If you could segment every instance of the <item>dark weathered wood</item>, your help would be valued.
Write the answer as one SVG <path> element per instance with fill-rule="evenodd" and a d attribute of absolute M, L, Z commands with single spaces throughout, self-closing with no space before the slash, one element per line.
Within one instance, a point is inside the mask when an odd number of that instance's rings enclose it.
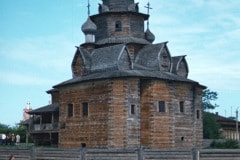
<path fill-rule="evenodd" d="M 175 71 L 180 73 L 172 73 L 172 58 L 165 42 L 156 44 L 151 44 L 146 37 L 146 33 L 144 27 L 144 23 L 150 16 L 140 13 L 134 0 L 103 0 L 103 4 L 100 13 L 89 17 L 96 24 L 97 28 L 96 33 L 89 33 L 95 35 L 96 41 L 91 44 L 84 43 L 77 48 L 72 64 L 73 79 L 64 82 L 54 87 L 58 92 L 51 91 L 53 101 L 59 103 L 59 121 L 58 144 L 60 148 L 139 148 L 142 146 L 152 148 L 183 148 L 190 149 L 193 147 L 201 147 L 202 143 L 202 128 L 201 105 L 202 97 L 201 92 L 204 87 L 193 81 L 187 79 L 188 70 L 186 60 L 182 61 L 182 65 L 175 62 Z M 159 111 L 159 103 L 164 104 L 164 112 Z M 183 102 L 184 111 L 180 112 L 179 102 Z M 42 138 L 47 135 L 42 134 L 37 138 Z M 196 116 L 197 111 L 200 116 Z M 87 48 L 90 47 L 91 51 Z"/>
<path fill-rule="evenodd" d="M 4 148 L 0 148 L 0 160 L 4 160 L 8 159 L 10 155 L 14 155 L 17 160 L 29 160 L 46 159 L 74 160 L 94 159 L 95 160 L 127 160 L 125 159 L 132 160 L 164 160 L 162 159 L 171 160 L 240 160 L 240 149 L 210 149 L 197 150 L 175 149 L 146 149 L 142 148 L 134 149 L 123 149 L 119 148 L 119 149 L 114 148 L 110 149 L 64 149 L 40 148 L 22 149 Z"/>
<path fill-rule="evenodd" d="M 240 150 L 238 149 L 213 149 L 215 150 L 209 149 L 205 149 L 207 150 L 200 150 L 199 155 L 199 159 L 202 160 L 231 160 L 229 159 L 234 160 L 239 160 L 240 158 Z"/>

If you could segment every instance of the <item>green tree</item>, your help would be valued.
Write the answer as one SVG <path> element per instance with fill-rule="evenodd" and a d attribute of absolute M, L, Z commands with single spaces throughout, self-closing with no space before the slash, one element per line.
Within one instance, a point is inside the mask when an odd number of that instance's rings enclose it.
<path fill-rule="evenodd" d="M 206 112 L 206 110 L 212 110 L 219 106 L 217 104 L 213 104 L 213 101 L 217 100 L 218 96 L 218 93 L 210 90 L 211 89 L 206 89 L 204 90 L 203 91 L 202 102 L 203 112 L 204 110 L 203 117 L 203 138 L 208 139 L 217 139 L 221 138 L 220 126 L 219 125 L 216 121 L 215 116 L 214 114 Z"/>
<path fill-rule="evenodd" d="M 11 131 L 11 129 L 8 125 L 2 124 L 0 122 L 0 133 L 7 133 Z"/>
<path fill-rule="evenodd" d="M 203 138 L 206 139 L 217 139 L 221 138 L 220 126 L 219 125 L 216 121 L 215 116 L 214 114 L 208 112 L 204 112 L 203 115 Z"/>
<path fill-rule="evenodd" d="M 211 110 L 216 108 L 217 107 L 219 106 L 216 104 L 212 104 L 212 101 L 214 101 L 218 99 L 218 93 L 210 90 L 211 89 L 205 89 L 204 91 L 203 89 L 202 102 L 202 106 L 204 111 L 210 109 L 211 109 Z"/>
<path fill-rule="evenodd" d="M 14 127 L 10 127 L 10 126 L 4 124 L 0 124 L 0 133 L 8 134 L 8 133 L 17 135 L 18 134 L 19 134 L 21 139 L 20 142 L 25 142 L 26 136 L 26 127 L 22 125 L 15 125 Z"/>

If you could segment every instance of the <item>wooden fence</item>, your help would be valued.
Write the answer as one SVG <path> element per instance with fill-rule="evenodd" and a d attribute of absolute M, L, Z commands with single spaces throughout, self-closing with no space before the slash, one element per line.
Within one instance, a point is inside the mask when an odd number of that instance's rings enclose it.
<path fill-rule="evenodd" d="M 204 149 L 199 151 L 199 160 L 240 160 L 240 150 L 238 149 L 230 149 L 232 150 L 228 149 Z"/>
<path fill-rule="evenodd" d="M 28 149 L 6 148 L 2 147 L 4 148 L 0 148 L 0 160 L 8 160 L 10 155 L 14 155 L 17 160 L 240 160 L 240 149 L 228 150 L 212 150 L 214 149 L 209 150 L 207 149 L 199 150 L 169 149 L 171 150 L 163 149 L 141 149 L 143 148 L 135 149 L 64 149 L 54 148 L 56 149 L 50 148 L 35 148 L 35 147 Z"/>

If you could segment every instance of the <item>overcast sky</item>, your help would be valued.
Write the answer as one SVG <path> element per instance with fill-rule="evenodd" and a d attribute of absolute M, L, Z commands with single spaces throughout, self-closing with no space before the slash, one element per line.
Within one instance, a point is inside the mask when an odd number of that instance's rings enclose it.
<path fill-rule="evenodd" d="M 54 85 L 71 78 L 71 62 L 75 52 L 75 46 L 84 42 L 84 36 L 81 30 L 81 25 L 87 20 L 87 0 L 0 0 L 0 90 L 0 123 L 10 125 L 14 125 L 22 120 L 22 114 L 27 102 L 30 101 L 32 108 L 35 109 L 49 104 L 50 97 L 45 91 L 49 90 Z M 217 103 L 220 107 L 211 112 L 218 112 L 224 116 L 235 116 L 235 111 L 240 105 L 239 101 L 240 97 L 240 31 L 240 0 L 150 0 L 151 7 L 154 8 L 150 12 L 150 30 L 155 34 L 156 38 L 154 43 L 158 43 L 168 41 L 168 47 L 172 56 L 185 55 L 188 62 L 190 72 L 188 77 L 206 86 L 213 91 L 217 92 L 219 96 Z M 90 0 L 91 6 L 91 15 L 97 14 L 98 7 L 98 3 L 102 3 L 101 0 Z M 148 13 L 145 7 L 149 0 L 135 0 L 135 2 L 139 2 L 140 12 Z"/>

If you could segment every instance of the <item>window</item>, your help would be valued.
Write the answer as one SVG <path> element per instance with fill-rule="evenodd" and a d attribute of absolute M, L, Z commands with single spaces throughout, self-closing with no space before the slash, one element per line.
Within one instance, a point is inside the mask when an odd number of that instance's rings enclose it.
<path fill-rule="evenodd" d="M 86 148 L 86 143 L 81 143 L 81 147 L 83 148 Z"/>
<path fill-rule="evenodd" d="M 72 117 L 73 115 L 73 104 L 68 104 L 68 117 Z"/>
<path fill-rule="evenodd" d="M 88 103 L 84 102 L 86 103 L 82 103 L 82 112 L 83 116 L 88 116 Z"/>
<path fill-rule="evenodd" d="M 121 21 L 116 21 L 115 24 L 115 31 L 122 31 L 122 25 Z"/>
<path fill-rule="evenodd" d="M 200 110 L 197 110 L 196 113 L 197 115 L 197 119 L 200 119 Z"/>
<path fill-rule="evenodd" d="M 66 125 L 66 123 L 61 123 L 60 127 L 61 129 L 65 129 Z"/>
<path fill-rule="evenodd" d="M 135 105 L 132 104 L 130 110 L 131 108 L 131 114 L 136 114 L 136 110 Z"/>
<path fill-rule="evenodd" d="M 166 112 L 165 101 L 159 101 L 158 106 L 159 113 L 160 112 Z"/>
<path fill-rule="evenodd" d="M 181 137 L 181 141 L 184 141 L 184 137 Z"/>
<path fill-rule="evenodd" d="M 182 101 L 179 102 L 179 108 L 180 106 L 179 110 L 180 108 L 180 113 L 184 113 L 184 102 Z"/>

